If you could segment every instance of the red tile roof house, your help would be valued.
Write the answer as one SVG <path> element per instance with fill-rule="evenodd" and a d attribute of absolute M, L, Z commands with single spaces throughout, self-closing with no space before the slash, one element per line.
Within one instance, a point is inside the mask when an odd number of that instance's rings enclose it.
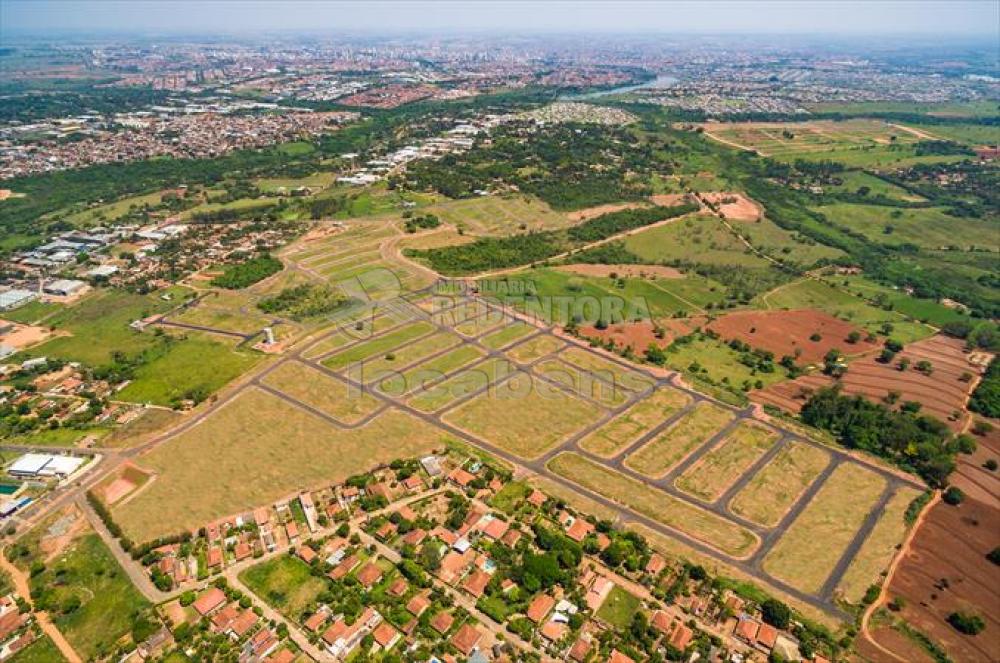
<path fill-rule="evenodd" d="M 468 624 L 464 624 L 450 639 L 451 643 L 463 654 L 467 656 L 471 654 L 476 648 L 483 636 L 482 632 L 476 628 Z"/>
<path fill-rule="evenodd" d="M 400 633 L 392 625 L 384 621 L 376 627 L 372 633 L 374 639 L 383 650 L 391 649 L 402 637 Z"/>
<path fill-rule="evenodd" d="M 262 628 L 253 635 L 246 644 L 244 648 L 244 652 L 250 651 L 252 659 L 260 659 L 265 657 L 277 648 L 281 642 L 269 628 Z"/>
<path fill-rule="evenodd" d="M 414 616 L 418 617 L 430 607 L 431 603 L 426 592 L 423 592 L 412 597 L 405 607 Z"/>
<path fill-rule="evenodd" d="M 690 628 L 680 623 L 679 622 L 670 638 L 670 644 L 675 648 L 682 652 L 686 650 L 692 640 L 694 633 Z"/>
<path fill-rule="evenodd" d="M 321 628 L 326 621 L 328 616 L 326 613 L 317 611 L 310 616 L 303 622 L 303 626 L 309 631 L 315 633 Z"/>
<path fill-rule="evenodd" d="M 736 626 L 735 633 L 736 636 L 751 644 L 755 643 L 760 624 L 754 620 L 750 619 L 741 619 Z"/>
<path fill-rule="evenodd" d="M 236 604 L 231 604 L 217 611 L 211 618 L 212 630 L 217 633 L 225 633 L 229 628 L 232 623 L 239 615 L 239 610 Z"/>
<path fill-rule="evenodd" d="M 579 663 L 584 663 L 592 648 L 591 642 L 582 637 L 578 638 L 569 651 L 568 658 Z"/>
<path fill-rule="evenodd" d="M 434 630 L 443 635 L 449 630 L 454 622 L 454 617 L 446 611 L 442 611 L 432 617 L 429 623 Z"/>
<path fill-rule="evenodd" d="M 343 659 L 360 643 L 364 636 L 373 631 L 382 621 L 381 615 L 372 608 L 368 606 L 354 624 L 347 626 L 343 621 L 338 619 L 322 636 L 329 652 L 336 657 Z"/>
<path fill-rule="evenodd" d="M 577 542 L 581 542 L 589 534 L 595 530 L 594 525 L 587 521 L 581 518 L 575 518 L 567 529 L 566 533 L 568 537 Z"/>
<path fill-rule="evenodd" d="M 216 587 L 207 588 L 201 595 L 199 595 L 192 605 L 201 616 L 205 616 L 223 605 L 226 601 L 226 595 L 222 590 Z"/>
<path fill-rule="evenodd" d="M 757 643 L 768 650 L 773 649 L 778 635 L 778 631 L 775 627 L 765 623 L 762 623 L 756 636 Z"/>
<path fill-rule="evenodd" d="M 630 657 L 626 655 L 616 649 L 613 650 L 609 659 L 608 658 L 608 663 L 635 663 L 635 661 Z"/>
<path fill-rule="evenodd" d="M 234 620 L 230 623 L 228 631 L 229 635 L 235 639 L 238 640 L 248 633 L 256 624 L 258 619 L 255 613 L 250 609 L 246 609 Z"/>
<path fill-rule="evenodd" d="M 554 607 L 556 602 L 554 598 L 546 594 L 538 594 L 532 601 L 526 611 L 527 618 L 539 625 Z"/>
<path fill-rule="evenodd" d="M 368 562 L 356 575 L 357 580 L 365 589 L 369 589 L 377 583 L 381 579 L 383 572 L 379 566 L 373 562 Z"/>
<path fill-rule="evenodd" d="M 224 556 L 222 548 L 216 546 L 208 548 L 207 555 L 207 567 L 212 568 L 217 567 L 222 565 Z"/>
<path fill-rule="evenodd" d="M 466 591 L 477 599 L 483 595 L 492 576 L 482 571 L 477 570 L 469 574 L 463 586 Z"/>
<path fill-rule="evenodd" d="M 448 477 L 449 480 L 464 488 L 468 486 L 471 482 L 475 480 L 475 476 L 461 468 L 456 468 Z"/>
<path fill-rule="evenodd" d="M 666 567 L 666 562 L 664 558 L 658 554 L 653 553 L 646 565 L 645 572 L 653 576 L 658 576 Z"/>
<path fill-rule="evenodd" d="M 344 577 L 360 564 L 361 561 L 357 555 L 353 554 L 346 558 L 326 575 L 335 581 L 341 579 Z"/>
<path fill-rule="evenodd" d="M 301 560 L 307 564 L 311 564 L 318 556 L 316 552 L 309 546 L 301 546 L 296 549 L 296 554 Z"/>
<path fill-rule="evenodd" d="M 498 518 L 492 518 L 482 529 L 482 531 L 485 536 L 493 540 L 500 540 L 507 532 L 510 527 L 508 523 Z"/>

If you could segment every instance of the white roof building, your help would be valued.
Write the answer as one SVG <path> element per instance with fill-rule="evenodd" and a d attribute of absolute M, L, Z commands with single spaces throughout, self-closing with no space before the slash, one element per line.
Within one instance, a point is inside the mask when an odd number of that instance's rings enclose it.
<path fill-rule="evenodd" d="M 72 474 L 85 462 L 83 458 L 71 456 L 58 456 L 50 454 L 27 453 L 18 458 L 8 469 L 8 473 L 15 476 L 31 477 L 40 476 L 44 477 L 57 476 L 63 477 Z"/>

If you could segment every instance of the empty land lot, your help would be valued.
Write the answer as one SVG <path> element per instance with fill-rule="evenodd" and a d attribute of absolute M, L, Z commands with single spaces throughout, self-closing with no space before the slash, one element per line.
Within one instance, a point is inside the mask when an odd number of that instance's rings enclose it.
<path fill-rule="evenodd" d="M 661 387 L 646 398 L 635 403 L 620 415 L 583 438 L 580 443 L 581 447 L 590 452 L 605 457 L 613 457 L 638 440 L 660 423 L 667 420 L 691 402 L 690 396 L 682 392 L 668 387 Z"/>
<path fill-rule="evenodd" d="M 817 593 L 876 504 L 886 484 L 884 479 L 857 464 L 849 463 L 838 466 L 813 499 L 777 543 L 764 560 L 764 570 L 806 592 Z"/>
<path fill-rule="evenodd" d="M 675 484 L 678 488 L 705 501 L 714 502 L 761 457 L 771 448 L 778 437 L 778 433 L 772 429 L 752 422 L 742 422 L 723 440 L 677 478 Z"/>
<path fill-rule="evenodd" d="M 733 412 L 707 401 L 703 401 L 668 428 L 638 450 L 627 457 L 625 463 L 630 469 L 652 478 L 660 478 L 671 468 L 700 445 L 706 442 L 716 433 L 733 420 Z"/>
<path fill-rule="evenodd" d="M 647 517 L 679 531 L 737 558 L 749 556 L 759 543 L 759 539 L 751 532 L 725 519 L 676 499 L 668 494 L 625 476 L 605 466 L 574 453 L 562 453 L 547 463 L 550 470 L 596 493 L 602 495 Z"/>
<path fill-rule="evenodd" d="M 315 416 L 260 390 L 245 390 L 209 418 L 137 459 L 137 465 L 158 474 L 139 495 L 114 510 L 115 517 L 132 539 L 142 541 L 185 530 L 193 530 L 214 519 L 268 503 L 296 491 L 323 484 L 338 484 L 349 476 L 397 458 L 417 456 L 443 446 L 444 434 L 430 425 L 396 410 L 386 411 L 363 428 L 343 431 Z"/>
<path fill-rule="evenodd" d="M 789 442 L 778 453 L 735 497 L 730 504 L 731 511 L 761 525 L 769 527 L 776 525 L 804 491 L 830 462 L 830 455 L 822 450 L 803 442 Z"/>
<path fill-rule="evenodd" d="M 496 396 L 487 391 L 444 414 L 444 420 L 483 440 L 523 458 L 536 458 L 574 433 L 599 420 L 603 412 L 591 403 L 526 376 L 508 391 L 504 387 L 510 380 L 500 385 Z"/>
<path fill-rule="evenodd" d="M 267 374 L 263 381 L 266 385 L 331 416 L 345 424 L 351 425 L 378 410 L 381 404 L 369 393 L 328 375 L 310 366 L 297 362 L 286 362 Z"/>

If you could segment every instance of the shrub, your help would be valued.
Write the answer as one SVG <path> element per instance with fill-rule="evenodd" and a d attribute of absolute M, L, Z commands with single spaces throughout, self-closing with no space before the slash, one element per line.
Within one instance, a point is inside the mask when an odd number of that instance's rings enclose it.
<path fill-rule="evenodd" d="M 943 498 L 944 502 L 950 505 L 956 506 L 962 503 L 965 497 L 963 491 L 954 486 L 949 486 L 943 494 Z"/>
<path fill-rule="evenodd" d="M 984 630 L 985 626 L 985 622 L 980 616 L 962 612 L 953 612 L 948 617 L 948 621 L 956 630 L 967 635 L 976 635 Z"/>

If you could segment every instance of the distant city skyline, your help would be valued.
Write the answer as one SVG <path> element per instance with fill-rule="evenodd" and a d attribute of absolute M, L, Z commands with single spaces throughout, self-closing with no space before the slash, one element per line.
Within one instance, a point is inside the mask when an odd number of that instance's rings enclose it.
<path fill-rule="evenodd" d="M 768 33 L 861 35 L 886 34 L 994 37 L 998 35 L 1000 3 L 990 0 L 827 1 L 823 0 L 680 2 L 633 1 L 609 2 L 568 0 L 539 2 L 509 0 L 481 1 L 423 1 L 339 2 L 319 0 L 1 0 L 0 5 L 0 42 L 5 34 L 59 32 L 127 32 L 240 34 L 270 31 L 411 31 L 432 32 L 489 31 L 557 32 Z"/>

